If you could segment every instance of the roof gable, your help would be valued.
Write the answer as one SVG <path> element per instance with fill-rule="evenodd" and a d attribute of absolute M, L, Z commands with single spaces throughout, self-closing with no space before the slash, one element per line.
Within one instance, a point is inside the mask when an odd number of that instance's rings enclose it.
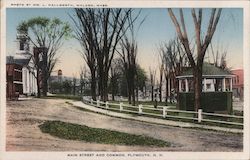
<path fill-rule="evenodd" d="M 222 69 L 211 64 L 207 63 L 203 63 L 202 75 L 205 76 L 213 75 L 218 76 L 225 76 L 232 75 L 229 71 L 225 70 Z M 192 68 L 191 67 L 189 68 L 181 74 L 178 76 L 192 76 L 193 74 Z"/>

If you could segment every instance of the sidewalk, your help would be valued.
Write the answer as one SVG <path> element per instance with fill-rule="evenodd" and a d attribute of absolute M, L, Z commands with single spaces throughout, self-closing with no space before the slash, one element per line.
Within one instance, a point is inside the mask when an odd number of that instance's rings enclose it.
<path fill-rule="evenodd" d="M 185 122 L 173 121 L 160 119 L 142 116 L 137 116 L 129 114 L 113 112 L 113 111 L 103 109 L 99 108 L 89 105 L 82 103 L 84 102 L 78 101 L 72 101 L 68 103 L 72 104 L 74 106 L 82 108 L 93 111 L 99 113 L 105 114 L 109 116 L 117 117 L 126 119 L 130 119 L 134 120 L 141 121 L 149 123 L 153 123 L 163 125 L 173 126 L 187 128 L 193 128 L 208 129 L 212 130 L 228 132 L 235 133 L 243 133 L 243 130 L 239 129 L 229 128 L 214 126 L 203 125 Z"/>

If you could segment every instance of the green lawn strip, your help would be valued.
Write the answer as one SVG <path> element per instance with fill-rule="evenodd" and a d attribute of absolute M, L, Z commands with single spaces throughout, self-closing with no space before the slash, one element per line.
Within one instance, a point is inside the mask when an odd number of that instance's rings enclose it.
<path fill-rule="evenodd" d="M 96 143 L 109 144 L 130 145 L 134 146 L 135 145 L 141 146 L 162 147 L 169 147 L 170 143 L 168 142 L 149 137 L 141 135 L 137 135 L 131 134 L 115 131 L 105 129 L 95 128 L 88 127 L 88 126 L 69 123 L 58 121 L 47 121 L 42 124 L 39 127 L 43 133 L 47 133 L 53 136 L 58 137 L 63 139 L 74 140 L 78 140 L 92 143 L 92 142 Z"/>
<path fill-rule="evenodd" d="M 155 104 L 155 102 L 153 101 L 139 101 L 134 104 L 137 106 L 140 104 L 145 105 L 149 105 L 153 107 Z M 176 103 L 171 103 L 167 102 L 167 105 L 166 104 L 166 102 L 157 102 L 157 106 L 171 106 L 176 106 Z M 115 103 L 119 104 L 121 102 L 124 104 L 127 104 L 128 106 L 129 102 L 128 101 L 109 101 L 109 103 Z"/>
<path fill-rule="evenodd" d="M 74 100 L 81 101 L 81 96 L 71 95 L 59 94 L 54 95 L 45 97 L 42 98 L 54 99 L 53 98 L 65 99 Z"/>

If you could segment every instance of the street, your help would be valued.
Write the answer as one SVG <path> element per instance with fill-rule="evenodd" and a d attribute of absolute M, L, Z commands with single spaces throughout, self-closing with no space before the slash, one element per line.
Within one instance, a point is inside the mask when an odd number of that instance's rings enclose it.
<path fill-rule="evenodd" d="M 243 135 L 230 133 L 193 129 L 175 127 L 153 124 L 142 122 L 111 117 L 95 113 L 80 110 L 65 102 L 70 100 L 56 99 L 38 99 L 34 98 L 34 99 L 19 101 L 8 101 L 6 106 L 7 114 L 6 147 L 7 151 L 211 151 L 236 152 L 243 151 Z M 64 140 L 41 132 L 38 126 L 47 120 L 58 120 L 78 124 L 85 125 L 96 128 L 103 128 L 123 132 L 134 134 L 144 135 L 170 142 L 172 146 L 163 148 L 151 147 L 133 146 L 115 145 L 91 143 L 87 143 L 83 141 Z"/>

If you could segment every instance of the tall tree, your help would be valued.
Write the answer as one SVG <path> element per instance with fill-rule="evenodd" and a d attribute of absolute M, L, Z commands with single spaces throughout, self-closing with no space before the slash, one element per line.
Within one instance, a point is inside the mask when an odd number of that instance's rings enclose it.
<path fill-rule="evenodd" d="M 76 31 L 78 39 L 87 52 L 91 53 L 86 56 L 87 58 L 92 57 L 91 64 L 97 64 L 94 67 L 98 74 L 98 89 L 102 100 L 105 101 L 108 99 L 108 77 L 111 64 L 119 42 L 122 38 L 126 32 L 129 26 L 128 20 L 133 11 L 132 9 L 111 8 L 95 9 L 82 9 L 78 8 L 80 9 L 75 9 L 76 15 L 76 19 L 72 18 L 76 25 Z M 131 20 L 134 24 L 135 19 Z"/>
<path fill-rule="evenodd" d="M 136 91 L 137 89 L 136 93 L 137 91 L 136 97 L 137 95 L 137 102 L 139 98 L 139 91 L 143 92 L 143 96 L 147 95 L 146 94 L 145 91 L 146 93 L 146 84 L 147 78 L 146 71 L 138 64 L 137 63 L 136 70 Z"/>
<path fill-rule="evenodd" d="M 75 20 L 72 16 L 72 20 L 74 21 L 75 27 L 74 31 L 75 33 L 75 39 L 77 39 L 80 44 L 82 48 L 81 54 L 86 63 L 89 68 L 91 76 L 91 95 L 93 100 L 96 100 L 96 82 L 97 62 L 97 57 L 96 59 L 97 54 L 95 42 L 96 42 L 97 31 L 99 30 L 99 20 L 95 15 L 95 11 L 92 9 L 75 9 L 76 16 Z"/>
<path fill-rule="evenodd" d="M 204 58 L 207 49 L 211 41 L 219 21 L 222 9 L 212 9 L 211 12 L 210 19 L 208 23 L 207 31 L 205 36 L 203 36 L 201 30 L 203 13 L 202 9 L 198 9 L 198 17 L 195 9 L 192 9 L 191 12 L 194 24 L 196 49 L 197 54 L 196 55 L 196 60 L 192 53 L 190 45 L 190 40 L 189 40 L 186 28 L 182 9 L 179 9 L 180 18 L 180 22 L 179 23 L 175 15 L 172 10 L 173 9 L 168 9 L 168 12 L 171 19 L 176 29 L 177 34 L 184 48 L 186 53 L 189 60 L 189 62 L 193 70 L 193 83 L 195 91 L 195 107 L 194 105 L 196 112 L 200 107 L 201 109 L 201 103 L 202 81 L 202 70 Z"/>
<path fill-rule="evenodd" d="M 113 102 L 115 99 L 115 95 L 117 95 L 119 90 L 119 81 L 123 73 L 123 68 L 122 64 L 121 59 L 117 58 L 113 60 L 112 63 L 110 71 L 110 83 L 109 87 L 111 91 L 112 97 Z"/>
<path fill-rule="evenodd" d="M 151 68 L 149 69 L 150 79 L 151 93 L 151 100 L 153 103 L 154 99 L 154 90 L 156 78 L 156 70 L 152 70 Z"/>
<path fill-rule="evenodd" d="M 164 61 L 161 61 L 161 63 L 159 69 L 160 74 L 159 89 L 159 101 L 162 102 L 162 89 L 163 81 L 164 67 Z"/>
<path fill-rule="evenodd" d="M 177 39 L 173 39 L 175 40 L 171 40 L 168 42 L 164 43 L 160 46 L 159 51 L 164 71 L 165 78 L 166 82 L 166 103 L 168 100 L 169 95 L 170 97 L 170 90 L 176 90 L 178 95 L 178 87 L 176 79 L 176 76 L 180 74 L 182 72 L 183 68 L 188 66 L 188 61 L 187 57 L 182 48 L 181 45 L 180 41 Z"/>
<path fill-rule="evenodd" d="M 212 43 L 211 42 L 210 49 L 212 56 L 212 62 L 215 66 L 220 68 L 224 70 L 228 69 L 227 68 L 226 61 L 227 53 L 227 49 L 225 48 L 222 50 L 218 49 L 220 48 L 219 46 L 215 47 L 218 48 L 215 50 Z"/>
<path fill-rule="evenodd" d="M 137 49 L 137 45 L 133 39 L 132 42 L 129 41 L 127 37 L 121 42 L 122 50 L 120 54 L 122 60 L 123 66 L 127 83 L 128 91 L 128 97 L 129 103 L 135 105 L 135 93 L 136 69 L 136 65 Z"/>
<path fill-rule="evenodd" d="M 42 83 L 42 87 L 43 95 L 45 96 L 47 95 L 48 87 L 48 80 L 51 74 L 51 73 L 55 66 L 58 61 L 57 55 L 59 50 L 62 45 L 64 37 L 65 38 L 71 37 L 70 36 L 71 30 L 69 24 L 66 23 L 57 18 L 53 18 L 53 19 L 45 17 L 36 17 L 20 23 L 17 28 L 18 32 L 26 35 L 35 47 L 36 48 L 42 48 L 42 50 L 40 54 L 42 54 L 42 64 L 37 66 L 39 66 L 40 67 L 42 76 L 41 75 Z"/>
<path fill-rule="evenodd" d="M 138 48 L 137 44 L 136 37 L 137 32 L 135 31 L 136 29 L 138 31 L 145 19 L 146 18 L 143 19 L 137 27 L 137 29 L 135 27 L 134 22 L 139 16 L 141 11 L 139 11 L 138 14 L 134 15 L 130 14 L 128 17 L 128 27 L 129 25 L 128 31 L 123 37 L 121 40 L 120 44 L 121 48 L 121 52 L 117 51 L 119 54 L 122 60 L 124 70 L 126 79 L 127 80 L 128 94 L 128 99 L 130 104 L 135 105 L 135 104 L 136 98 L 135 100 L 136 94 L 138 98 L 138 93 L 139 91 L 137 85 L 138 81 L 137 70 L 137 56 Z"/>

